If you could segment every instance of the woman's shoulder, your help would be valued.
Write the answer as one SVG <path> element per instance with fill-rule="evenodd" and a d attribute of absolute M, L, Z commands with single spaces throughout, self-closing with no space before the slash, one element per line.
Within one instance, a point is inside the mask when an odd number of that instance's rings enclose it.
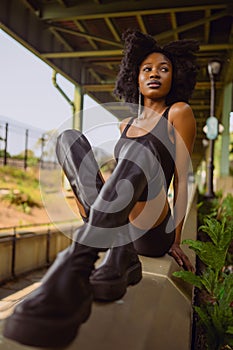
<path fill-rule="evenodd" d="M 170 111 L 175 112 L 189 111 L 193 111 L 192 110 L 191 106 L 188 103 L 180 101 L 178 102 L 173 103 L 170 107 Z"/>
<path fill-rule="evenodd" d="M 177 103 L 172 104 L 169 110 L 169 121 L 172 122 L 177 121 L 181 121 L 185 119 L 187 120 L 187 119 L 195 121 L 194 115 L 191 107 L 188 103 L 184 102 L 175 102 Z"/>

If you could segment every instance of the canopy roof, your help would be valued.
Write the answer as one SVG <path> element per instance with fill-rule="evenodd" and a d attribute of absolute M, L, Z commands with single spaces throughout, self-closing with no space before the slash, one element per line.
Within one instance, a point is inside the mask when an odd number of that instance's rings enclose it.
<path fill-rule="evenodd" d="M 82 86 L 84 91 L 90 95 L 99 103 L 113 102 L 115 98 L 112 93 L 122 54 L 121 33 L 128 28 L 136 28 L 155 37 L 159 44 L 185 38 L 193 38 L 200 41 L 200 52 L 197 57 L 200 68 L 198 80 L 191 102 L 197 121 L 197 138 L 195 146 L 194 157 L 198 163 L 203 150 L 202 140 L 205 136 L 202 131 L 210 112 L 210 84 L 207 67 L 209 61 L 216 58 L 221 61 L 222 69 L 216 80 L 216 116 L 221 122 L 221 116 L 224 86 L 233 79 L 232 0 L 197 0 L 193 2 L 184 0 L 157 0 L 130 0 L 126 1 L 100 0 L 1 0 L 0 5 L 0 15 L 1 27 L 18 41 L 55 69 L 74 83 Z"/>

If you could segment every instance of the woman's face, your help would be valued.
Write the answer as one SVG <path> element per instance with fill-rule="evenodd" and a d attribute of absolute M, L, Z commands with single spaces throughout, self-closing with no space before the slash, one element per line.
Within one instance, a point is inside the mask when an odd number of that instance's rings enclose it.
<path fill-rule="evenodd" d="M 164 100 L 168 94 L 171 88 L 172 80 L 172 65 L 169 59 L 161 53 L 156 52 L 147 56 L 147 57 L 141 64 L 139 68 L 139 74 L 138 79 L 139 87 L 140 91 L 144 97 L 144 102 L 147 98 L 153 100 Z"/>

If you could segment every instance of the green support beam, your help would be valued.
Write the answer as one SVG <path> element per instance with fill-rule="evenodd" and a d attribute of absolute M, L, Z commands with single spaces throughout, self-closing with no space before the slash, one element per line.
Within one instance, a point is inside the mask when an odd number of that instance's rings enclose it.
<path fill-rule="evenodd" d="M 73 128 L 82 131 L 83 125 L 83 110 L 84 94 L 84 90 L 82 86 L 77 86 L 77 85 L 75 86 L 74 97 L 75 113 L 73 116 Z"/>
<path fill-rule="evenodd" d="M 222 123 L 224 127 L 224 130 L 222 134 L 221 156 L 220 159 L 220 176 L 228 176 L 229 174 L 229 123 L 230 113 L 232 110 L 232 102 L 233 94 L 232 96 L 233 91 L 232 87 L 233 83 L 231 82 L 225 86 L 224 91 L 223 104 L 222 119 Z"/>
<path fill-rule="evenodd" d="M 108 50 L 82 51 L 66 52 L 62 51 L 58 52 L 53 52 L 41 53 L 41 57 L 46 58 L 54 58 L 52 59 L 61 58 L 90 58 L 94 57 L 94 58 L 98 57 L 117 56 L 121 57 L 122 55 L 122 49 L 114 49 L 112 50 Z M 200 45 L 200 52 L 205 51 L 213 51 L 232 50 L 233 48 L 233 44 L 223 43 L 225 44 L 214 44 Z"/>

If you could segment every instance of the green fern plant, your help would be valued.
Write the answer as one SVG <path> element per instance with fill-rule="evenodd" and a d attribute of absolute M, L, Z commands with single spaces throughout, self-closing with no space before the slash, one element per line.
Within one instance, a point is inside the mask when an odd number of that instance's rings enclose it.
<path fill-rule="evenodd" d="M 194 309 L 198 314 L 201 322 L 205 328 L 207 332 L 206 333 L 207 342 L 209 349 L 214 350 L 219 350 L 227 346 L 229 350 L 233 344 L 233 278 L 233 274 L 229 275 L 223 276 L 222 281 L 218 281 L 218 282 L 215 288 L 215 297 L 211 299 L 206 298 L 206 302 L 199 306 L 195 306 Z"/>
<path fill-rule="evenodd" d="M 184 240 L 183 243 L 188 245 L 195 252 L 206 267 L 199 276 L 189 271 L 178 271 L 173 273 L 174 276 L 180 278 L 201 290 L 204 297 L 200 306 L 193 306 L 198 315 L 201 323 L 206 330 L 206 337 L 209 350 L 215 350 L 228 349 L 233 345 L 233 275 L 224 273 L 224 268 L 229 247 L 233 237 L 233 222 L 224 216 L 221 221 L 211 217 L 203 218 L 204 224 L 199 228 L 209 236 L 210 240 L 206 242 L 191 240 Z"/>

